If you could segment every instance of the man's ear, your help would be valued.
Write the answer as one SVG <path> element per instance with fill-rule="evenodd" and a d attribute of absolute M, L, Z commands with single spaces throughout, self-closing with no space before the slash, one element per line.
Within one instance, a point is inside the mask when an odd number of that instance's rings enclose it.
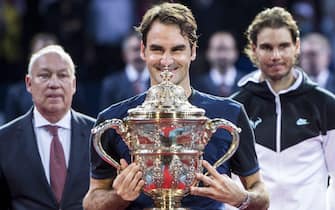
<path fill-rule="evenodd" d="M 140 48 L 140 55 L 143 60 L 145 60 L 145 47 L 143 41 L 141 41 Z"/>
<path fill-rule="evenodd" d="M 251 47 L 252 52 L 255 53 L 256 49 L 256 45 L 254 44 L 252 44 Z"/>
<path fill-rule="evenodd" d="M 297 54 L 299 54 L 301 49 L 301 43 L 299 38 L 297 38 L 296 42 L 295 46 L 296 44 L 295 48 L 296 46 L 296 50 Z"/>
<path fill-rule="evenodd" d="M 77 81 L 75 76 L 73 79 L 73 96 L 76 92 L 77 88 Z"/>
<path fill-rule="evenodd" d="M 191 50 L 191 59 L 193 62 L 196 58 L 196 44 L 194 43 Z"/>
<path fill-rule="evenodd" d="M 26 90 L 30 93 L 31 93 L 31 79 L 32 79 L 30 75 L 27 74 L 25 77 Z"/>

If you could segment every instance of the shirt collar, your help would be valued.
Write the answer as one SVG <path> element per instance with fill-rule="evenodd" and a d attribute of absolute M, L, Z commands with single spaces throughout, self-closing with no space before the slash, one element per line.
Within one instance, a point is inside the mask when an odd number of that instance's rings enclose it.
<path fill-rule="evenodd" d="M 55 125 L 62 128 L 70 129 L 71 127 L 71 112 L 70 110 L 66 113 L 64 117 L 56 123 L 51 123 L 41 115 L 38 110 L 34 106 L 33 112 L 34 126 L 38 128 L 41 127 L 48 125 Z"/>
<path fill-rule="evenodd" d="M 133 65 L 128 64 L 127 66 L 126 64 L 125 71 L 127 76 L 131 82 L 132 82 L 136 81 L 140 76 L 140 80 L 143 81 L 147 81 L 145 80 L 149 79 L 149 72 L 147 68 L 147 67 L 140 73 L 135 69 Z"/>
<path fill-rule="evenodd" d="M 230 67 L 232 68 L 228 68 L 226 72 L 222 74 L 217 68 L 212 68 L 209 73 L 212 80 L 213 80 L 214 84 L 219 85 L 224 84 L 230 86 L 231 86 L 234 84 L 237 73 L 237 71 L 235 67 Z"/>
<path fill-rule="evenodd" d="M 240 87 L 244 85 L 248 82 L 259 83 L 264 82 L 264 80 L 261 80 L 261 70 L 259 69 L 245 76 L 238 82 L 238 86 Z M 297 68 L 292 69 L 294 76 L 296 79 L 296 81 L 289 87 L 285 90 L 281 90 L 278 94 L 280 94 L 285 93 L 298 88 L 299 86 L 303 81 L 303 75 L 302 71 Z M 267 84 L 272 91 L 268 81 L 266 81 Z"/>

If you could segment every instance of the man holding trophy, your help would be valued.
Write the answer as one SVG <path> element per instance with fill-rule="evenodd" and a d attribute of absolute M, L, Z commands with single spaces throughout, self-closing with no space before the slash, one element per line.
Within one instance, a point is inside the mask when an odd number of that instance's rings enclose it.
<path fill-rule="evenodd" d="M 142 36 L 141 55 L 146 62 L 150 73 L 151 87 L 148 92 L 143 93 L 111 106 L 99 114 L 97 124 L 93 131 L 93 136 L 91 150 L 91 175 L 90 188 L 84 200 L 84 208 L 88 210 L 153 209 L 224 209 L 224 203 L 243 209 L 254 209 L 260 210 L 268 208 L 268 195 L 260 176 L 258 163 L 255 151 L 253 133 L 242 105 L 229 99 L 204 94 L 191 88 L 189 72 L 190 63 L 196 58 L 197 37 L 196 32 L 197 26 L 192 13 L 187 7 L 176 3 L 163 3 L 152 8 L 146 12 L 138 29 Z M 235 183 L 229 176 L 232 171 L 239 176 L 243 184 L 244 188 Z M 240 141 L 237 145 L 237 130 L 234 125 L 242 129 L 239 135 Z M 208 176 L 202 174 L 202 166 L 207 170 Z M 205 117 L 226 119 L 230 122 L 218 119 L 209 120 Z M 112 128 L 102 135 L 100 131 L 107 128 Z M 226 132 L 221 129 L 216 132 L 216 128 L 223 128 L 230 132 Z M 123 124 L 122 117 L 127 123 Z"/>

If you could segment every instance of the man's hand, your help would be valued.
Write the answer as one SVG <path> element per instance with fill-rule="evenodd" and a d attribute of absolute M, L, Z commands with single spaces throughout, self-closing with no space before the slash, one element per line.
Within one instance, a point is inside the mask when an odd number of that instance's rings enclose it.
<path fill-rule="evenodd" d="M 191 187 L 191 194 L 201 196 L 207 197 L 224 203 L 227 203 L 233 206 L 237 206 L 241 204 L 246 198 L 248 192 L 240 186 L 233 180 L 225 174 L 219 174 L 214 167 L 210 165 L 207 161 L 203 160 L 203 166 L 207 169 L 210 176 L 206 176 L 202 174 L 197 173 L 197 179 L 204 183 L 205 187 Z"/>
<path fill-rule="evenodd" d="M 143 187 L 145 183 L 142 179 L 142 171 L 141 173 L 140 168 L 136 163 L 132 163 L 128 166 L 127 162 L 123 159 L 120 160 L 121 166 L 121 172 L 115 179 L 113 183 L 113 188 L 118 196 L 120 196 L 123 200 L 128 201 L 132 201 L 136 199 L 140 194 L 141 190 Z"/>

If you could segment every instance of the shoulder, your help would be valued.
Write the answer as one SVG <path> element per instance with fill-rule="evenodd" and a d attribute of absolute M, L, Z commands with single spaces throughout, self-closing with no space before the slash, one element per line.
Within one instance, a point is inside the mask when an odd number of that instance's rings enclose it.
<path fill-rule="evenodd" d="M 237 92 L 233 93 L 230 97 L 231 99 L 244 103 L 244 101 L 245 101 L 253 96 L 252 92 L 247 90 L 244 88 L 240 88 Z"/>
<path fill-rule="evenodd" d="M 27 126 L 32 125 L 32 115 L 31 110 L 25 114 L 16 118 L 9 122 L 8 122 L 0 127 L 0 142 L 1 142 L 6 139 L 8 139 L 12 141 L 14 137 L 15 136 L 22 130 L 27 127 Z"/>
<path fill-rule="evenodd" d="M 18 127 L 21 127 L 22 123 L 21 124 L 22 120 L 19 119 L 21 118 L 17 118 L 13 120 L 9 122 L 8 122 L 0 127 L 0 136 L 1 136 L 7 132 L 12 130 Z"/>
<path fill-rule="evenodd" d="M 214 105 L 221 106 L 221 105 L 225 106 L 229 106 L 237 108 L 240 108 L 241 104 L 233 99 L 226 97 L 217 96 L 205 93 L 195 90 L 195 95 L 196 99 L 198 102 L 211 105 L 211 104 Z"/>
<path fill-rule="evenodd" d="M 132 108 L 133 108 L 143 103 L 146 95 L 147 94 L 144 93 L 137 95 L 122 101 L 114 104 L 110 106 L 104 110 L 99 113 L 98 117 L 98 121 L 100 121 L 102 119 L 108 119 L 117 117 L 118 118 L 122 118 L 126 116 L 129 109 Z"/>
<path fill-rule="evenodd" d="M 95 118 L 89 116 L 79 112 L 72 110 L 71 109 L 73 119 L 78 123 L 81 124 L 90 126 L 94 125 L 94 124 L 96 120 Z"/>
<path fill-rule="evenodd" d="M 335 108 L 335 97 L 334 93 L 330 92 L 330 91 L 323 88 L 316 86 L 310 93 L 310 98 L 311 102 L 316 103 L 320 103 L 324 105 L 330 105 L 334 106 L 334 110 Z"/>
<path fill-rule="evenodd" d="M 230 98 L 216 96 L 200 92 L 195 90 L 194 93 L 194 99 L 192 100 L 192 104 L 206 110 L 206 115 L 211 118 L 218 117 L 222 117 L 226 119 L 237 119 L 243 109 L 243 105 L 240 103 Z"/>

